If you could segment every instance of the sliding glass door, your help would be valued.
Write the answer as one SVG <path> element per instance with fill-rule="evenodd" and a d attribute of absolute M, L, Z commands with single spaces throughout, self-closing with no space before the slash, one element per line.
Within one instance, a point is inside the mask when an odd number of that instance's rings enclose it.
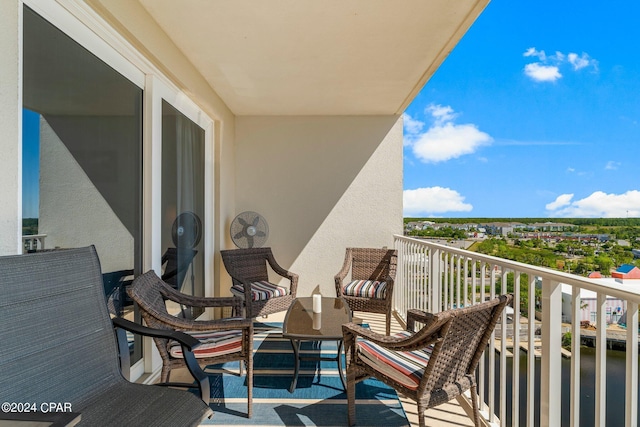
<path fill-rule="evenodd" d="M 134 317 L 133 308 L 120 286 L 142 271 L 142 120 L 143 90 L 32 10 L 24 7 L 23 88 L 23 201 L 24 233 L 39 236 L 34 246 L 27 236 L 25 251 L 78 247 L 94 245 L 100 258 L 106 295 L 111 297 L 113 314 Z M 141 344 L 131 341 L 131 348 L 135 350 L 135 358 L 140 358 Z"/>
<path fill-rule="evenodd" d="M 163 98 L 162 105 L 162 196 L 161 200 L 162 220 L 162 241 L 164 273 L 165 280 L 181 292 L 197 296 L 204 296 L 204 259 L 203 220 L 205 216 L 204 188 L 205 130 L 199 126 Z M 202 314 L 190 312 L 186 315 L 195 316 Z"/>

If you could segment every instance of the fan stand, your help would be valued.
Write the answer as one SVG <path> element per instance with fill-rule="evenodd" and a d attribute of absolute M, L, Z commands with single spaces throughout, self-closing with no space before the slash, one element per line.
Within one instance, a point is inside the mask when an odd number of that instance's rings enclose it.
<path fill-rule="evenodd" d="M 176 217 L 172 226 L 172 240 L 177 250 L 180 248 L 188 248 L 193 250 L 198 244 L 201 238 L 201 234 L 202 226 L 200 218 L 194 213 L 186 210 Z M 190 273 L 191 287 L 191 295 L 194 296 L 195 290 L 195 275 L 193 265 L 195 256 L 190 259 L 187 267 Z M 185 227 L 183 223 L 191 224 L 191 231 L 192 235 L 187 235 L 190 239 L 184 242 L 188 244 L 180 244 L 182 239 L 179 239 L 185 235 Z M 181 313 L 183 318 L 187 318 L 187 312 L 191 312 L 186 307 L 180 304 Z M 194 316 L 190 313 L 189 318 Z M 180 266 L 178 260 L 178 268 Z M 182 284 L 178 285 L 182 288 Z M 179 293 L 182 289 L 178 289 Z"/>

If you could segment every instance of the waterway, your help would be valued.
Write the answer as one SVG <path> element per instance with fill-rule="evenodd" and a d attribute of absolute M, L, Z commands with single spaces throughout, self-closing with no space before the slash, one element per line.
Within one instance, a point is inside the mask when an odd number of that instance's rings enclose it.
<path fill-rule="evenodd" d="M 606 405 L 606 426 L 611 427 L 624 426 L 625 414 L 625 393 L 626 355 L 625 351 L 607 350 Z M 580 400 L 580 427 L 591 427 L 595 425 L 594 419 L 595 413 L 595 348 L 582 347 L 581 353 Z M 562 380 L 561 395 L 556 398 L 561 398 L 562 413 L 561 418 L 562 426 L 569 426 L 570 420 L 570 405 L 569 401 L 571 384 L 570 377 L 571 360 L 562 358 Z M 519 421 L 518 426 L 526 426 L 526 400 L 527 374 L 527 353 L 520 350 L 520 392 Z M 513 358 L 507 358 L 507 425 L 511 425 L 512 414 L 511 393 Z M 536 406 L 534 411 L 535 415 L 535 426 L 539 427 L 540 365 L 540 359 L 536 359 L 535 398 Z M 496 356 L 496 372 L 499 372 L 499 358 Z M 496 390 L 499 390 L 498 378 L 496 378 Z M 499 414 L 499 401 L 496 408 Z M 489 359 L 484 357 L 487 364 Z M 487 397 L 488 390 L 484 390 Z M 638 404 L 640 408 L 640 394 Z M 638 422 L 640 426 L 640 413 Z"/>

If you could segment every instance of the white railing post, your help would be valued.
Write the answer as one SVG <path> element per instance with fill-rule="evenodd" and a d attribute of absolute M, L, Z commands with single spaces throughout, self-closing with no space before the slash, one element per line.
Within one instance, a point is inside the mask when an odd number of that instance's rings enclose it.
<path fill-rule="evenodd" d="M 596 427 L 604 427 L 606 424 L 606 350 L 607 346 L 606 327 L 606 295 L 601 292 L 597 292 L 597 310 L 596 333 L 596 371 L 595 375 L 596 379 L 595 392 L 595 417 L 594 421 Z"/>
<path fill-rule="evenodd" d="M 542 335 L 541 385 L 540 400 L 540 426 L 561 426 L 561 402 L 558 394 L 561 389 L 561 335 L 562 311 L 561 304 L 562 300 L 561 287 L 559 282 L 543 277 L 542 282 L 542 323 L 541 327 Z"/>
<path fill-rule="evenodd" d="M 581 333 L 580 328 L 581 314 L 581 307 L 580 288 L 573 286 L 572 291 L 572 317 L 571 338 L 572 342 L 571 349 L 572 353 L 571 360 L 571 386 L 570 409 L 570 427 L 580 427 L 580 364 L 580 344 Z"/>
<path fill-rule="evenodd" d="M 440 297 L 441 291 L 440 269 L 441 263 L 441 251 L 438 249 L 431 249 L 429 255 L 429 284 L 430 312 L 437 313 L 441 311 Z"/>
<path fill-rule="evenodd" d="M 627 318 L 626 323 L 627 329 L 626 346 L 626 382 L 625 387 L 626 391 L 625 398 L 626 398 L 625 423 L 625 427 L 636 427 L 638 416 L 637 406 L 638 396 L 638 333 L 635 325 L 638 325 L 638 303 L 629 301 L 627 304 Z"/>
<path fill-rule="evenodd" d="M 536 277 L 530 273 L 529 277 L 528 292 L 528 341 L 527 345 L 528 350 L 527 361 L 527 410 L 526 427 L 534 427 L 535 413 L 535 403 L 534 399 L 535 393 L 535 381 L 531 380 L 535 377 L 535 329 L 536 325 L 535 320 L 536 296 L 535 288 L 536 282 Z"/>
<path fill-rule="evenodd" d="M 520 408 L 520 359 L 519 355 L 520 351 L 520 303 L 520 285 L 521 273 L 518 271 L 514 271 L 514 294 L 513 305 L 514 311 L 512 320 L 513 328 L 513 344 L 512 348 L 513 356 L 512 379 L 513 377 L 512 394 L 512 426 L 519 426 Z"/>

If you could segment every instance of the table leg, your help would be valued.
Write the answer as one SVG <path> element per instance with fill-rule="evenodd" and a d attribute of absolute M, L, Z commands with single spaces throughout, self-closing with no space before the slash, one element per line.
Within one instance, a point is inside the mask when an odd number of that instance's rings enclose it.
<path fill-rule="evenodd" d="M 293 379 L 289 390 L 291 394 L 294 392 L 297 384 L 298 374 L 299 376 L 300 360 L 299 352 L 300 346 L 300 340 L 291 339 L 291 344 L 293 348 L 294 356 L 294 366 L 295 366 Z"/>
<path fill-rule="evenodd" d="M 342 356 L 343 344 L 343 340 L 339 340 L 338 343 L 337 356 L 337 360 L 339 375 L 343 385 L 345 391 L 346 393 L 347 387 L 345 373 L 343 372 L 342 359 L 341 354 Z"/>

